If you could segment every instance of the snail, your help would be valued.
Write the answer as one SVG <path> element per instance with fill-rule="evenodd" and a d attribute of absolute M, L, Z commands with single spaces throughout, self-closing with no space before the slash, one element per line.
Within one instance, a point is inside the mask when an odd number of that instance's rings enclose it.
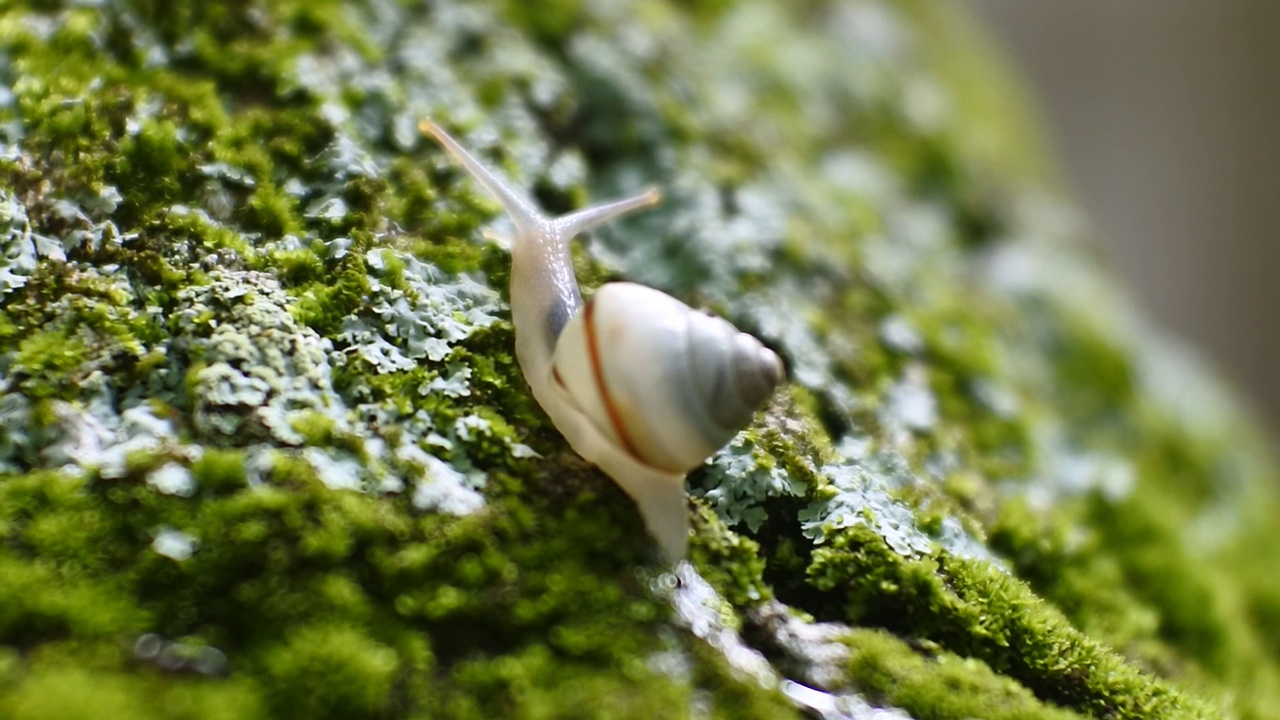
<path fill-rule="evenodd" d="M 504 207 L 514 226 L 510 296 L 517 360 L 533 395 L 574 450 L 609 475 L 637 504 L 648 529 L 671 562 L 683 558 L 688 543 L 688 521 L 683 478 L 734 437 L 785 377 L 780 358 L 760 342 L 723 319 L 703 313 L 658 290 L 630 282 L 606 283 L 584 305 L 572 266 L 569 243 L 576 235 L 610 220 L 656 204 L 661 199 L 655 187 L 633 197 L 597 205 L 559 217 L 546 217 L 527 196 L 503 182 L 434 122 L 424 118 L 419 126 Z"/>

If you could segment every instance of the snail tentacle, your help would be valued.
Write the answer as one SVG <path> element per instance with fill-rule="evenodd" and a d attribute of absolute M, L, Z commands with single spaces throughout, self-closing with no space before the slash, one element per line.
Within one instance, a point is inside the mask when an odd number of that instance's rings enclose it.
<path fill-rule="evenodd" d="M 419 130 L 434 137 L 459 164 L 482 186 L 502 204 L 520 234 L 542 228 L 549 224 L 549 220 L 536 207 L 528 197 L 499 178 L 441 128 L 428 118 L 422 118 L 419 123 Z"/>
<path fill-rule="evenodd" d="M 649 187 L 642 194 L 586 208 L 557 218 L 553 221 L 556 225 L 562 237 L 567 241 L 581 233 L 614 219 L 638 210 L 653 206 L 660 202 L 661 196 L 657 188 Z"/>

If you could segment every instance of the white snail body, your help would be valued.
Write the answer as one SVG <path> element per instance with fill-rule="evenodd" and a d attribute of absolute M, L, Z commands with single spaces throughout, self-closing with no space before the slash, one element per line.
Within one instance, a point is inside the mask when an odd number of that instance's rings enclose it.
<path fill-rule="evenodd" d="M 424 119 L 419 128 L 432 135 L 469 174 L 504 206 L 516 229 L 512 245 L 511 304 L 518 362 L 534 396 L 575 451 L 599 467 L 636 501 L 645 522 L 669 560 L 683 558 L 687 544 L 688 523 L 683 482 L 686 473 L 697 467 L 735 435 L 784 378 L 780 359 L 753 337 L 737 330 L 728 321 L 702 313 L 655 289 L 627 282 L 606 283 L 583 305 L 569 253 L 569 243 L 575 235 L 611 219 L 659 202 L 657 190 L 553 218 L 545 217 L 527 197 L 500 180 L 436 124 Z"/>

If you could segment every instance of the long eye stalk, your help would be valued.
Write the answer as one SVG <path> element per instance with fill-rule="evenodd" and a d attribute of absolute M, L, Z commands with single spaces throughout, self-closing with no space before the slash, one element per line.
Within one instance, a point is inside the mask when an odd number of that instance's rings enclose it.
<path fill-rule="evenodd" d="M 419 130 L 425 134 L 429 134 L 483 187 L 501 203 L 519 230 L 529 232 L 548 224 L 548 220 L 524 194 L 516 190 L 493 173 L 464 148 L 450 135 L 428 118 L 422 118 L 419 123 Z"/>

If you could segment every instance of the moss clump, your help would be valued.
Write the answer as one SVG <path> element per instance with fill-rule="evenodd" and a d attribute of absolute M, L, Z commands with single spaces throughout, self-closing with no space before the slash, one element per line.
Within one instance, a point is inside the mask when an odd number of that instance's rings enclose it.
<path fill-rule="evenodd" d="M 1215 712 L 1209 705 L 1200 705 L 1164 684 L 1156 682 L 1072 628 L 1058 612 L 1035 597 L 1024 585 L 988 567 L 943 556 L 904 562 L 878 538 L 861 530 L 839 537 L 830 547 L 816 550 L 810 572 L 815 588 L 830 593 L 839 616 L 888 628 L 910 628 L 913 636 L 930 640 L 961 655 L 981 660 L 993 670 L 1016 680 L 1044 700 L 1098 717 L 1205 716 Z"/>
<path fill-rule="evenodd" d="M 220 687 L 194 683 L 177 684 L 166 682 L 159 676 L 148 677 L 100 672 L 79 668 L 34 669 L 27 681 L 0 700 L 6 716 L 19 720 L 52 720 L 56 718 L 83 717 L 135 718 L 145 720 L 180 717 L 195 720 L 227 720 L 262 716 L 262 707 L 243 682 L 231 681 Z"/>
<path fill-rule="evenodd" d="M 263 675 L 272 691 L 267 701 L 277 715 L 297 714 L 317 718 L 375 718 L 384 713 L 398 668 L 398 657 L 393 649 L 376 643 L 354 628 L 342 627 L 311 626 L 298 629 L 283 645 L 273 648 L 263 659 Z"/>
<path fill-rule="evenodd" d="M 1043 719 L 1065 720 L 1082 716 L 1041 702 L 1024 687 L 995 672 L 979 660 L 936 651 L 936 646 L 913 648 L 900 639 L 881 631 L 864 630 L 853 633 L 847 641 L 850 647 L 849 670 L 861 689 L 921 719 L 970 717 Z"/>
<path fill-rule="evenodd" d="M 211 493 L 233 492 L 244 487 L 248 480 L 248 470 L 245 466 L 245 458 L 243 453 L 235 450 L 224 450 L 210 449 L 205 451 L 199 459 L 191 465 L 192 474 L 197 486 Z"/>

